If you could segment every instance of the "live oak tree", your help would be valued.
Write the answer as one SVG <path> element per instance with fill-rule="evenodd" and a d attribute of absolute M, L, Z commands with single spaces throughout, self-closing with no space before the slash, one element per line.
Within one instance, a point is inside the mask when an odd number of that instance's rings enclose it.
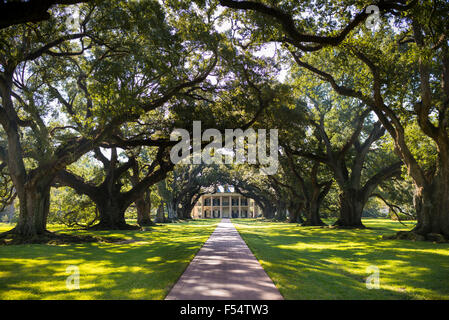
<path fill-rule="evenodd" d="M 120 124 L 137 119 L 146 112 L 163 106 L 178 93 L 205 80 L 214 64 L 215 36 L 205 39 L 205 43 L 195 42 L 195 50 L 203 50 L 209 53 L 209 58 L 199 59 L 195 53 L 195 72 L 184 63 L 192 53 L 188 37 L 185 33 L 179 34 L 169 25 L 159 4 L 153 0 L 136 3 L 109 3 L 82 7 L 80 29 L 73 30 L 62 21 L 67 15 L 62 12 L 38 25 L 19 25 L 0 30 L 3 44 L 0 55 L 0 91 L 1 95 L 0 122 L 6 138 L 2 143 L 1 160 L 6 163 L 20 203 L 19 223 L 8 233 L 31 239 L 50 234 L 46 230 L 46 219 L 48 215 L 50 187 L 58 172 L 101 144 Z M 134 19 L 140 22 L 133 25 Z"/>
<path fill-rule="evenodd" d="M 321 205 L 332 186 L 333 180 L 325 166 L 315 159 L 310 159 L 293 155 L 290 149 L 285 147 L 289 145 L 293 142 L 296 146 L 306 146 L 310 149 L 316 149 L 321 150 L 323 145 L 322 139 L 316 139 L 313 135 L 309 135 L 310 123 L 307 117 L 307 113 L 301 106 L 302 102 L 292 100 L 291 105 L 282 105 L 271 109 L 262 120 L 264 126 L 279 128 L 279 137 L 280 145 L 284 147 L 279 150 L 279 155 L 280 169 L 278 174 L 269 177 L 274 184 L 275 189 L 282 189 L 284 201 L 288 210 L 290 222 L 299 222 L 304 225 L 315 226 L 322 226 L 324 224 L 320 216 L 320 209 Z M 294 92 L 292 86 L 290 92 Z"/>
<path fill-rule="evenodd" d="M 241 164 L 228 167 L 228 174 L 224 175 L 223 182 L 229 185 L 233 185 L 236 191 L 246 197 L 253 199 L 262 210 L 262 214 L 265 218 L 280 221 L 286 220 L 288 211 L 294 211 L 299 210 L 301 206 L 299 205 L 300 199 L 294 197 L 298 196 L 294 187 L 290 188 L 287 181 L 288 177 L 286 173 L 280 167 L 275 174 L 265 175 L 260 174 L 260 169 L 261 165 L 247 164 Z"/>
<path fill-rule="evenodd" d="M 157 183 L 157 190 L 158 194 L 161 199 L 161 202 L 156 216 L 157 222 L 172 222 L 178 219 L 177 214 L 175 203 L 174 194 L 167 184 L 167 180 L 164 180 Z M 167 219 L 165 216 L 165 208 L 167 211 Z"/>
<path fill-rule="evenodd" d="M 339 201 L 340 211 L 339 219 L 334 223 L 335 226 L 346 227 L 364 227 L 361 220 L 364 207 L 371 195 L 380 183 L 393 176 L 400 174 L 401 164 L 397 159 L 386 150 L 380 147 L 379 143 L 385 132 L 381 124 L 369 117 L 370 110 L 366 109 L 350 100 L 334 99 L 325 94 L 327 90 L 313 90 L 309 88 L 309 106 L 302 104 L 304 114 L 308 114 L 309 128 L 319 143 L 313 143 L 311 139 L 306 143 L 298 144 L 298 141 L 292 140 L 287 144 L 287 152 L 293 155 L 301 156 L 326 165 L 332 173 L 340 191 L 340 197 Z M 318 95 L 312 95 L 313 91 Z"/>
<path fill-rule="evenodd" d="M 265 126 L 280 127 L 280 139 L 283 149 L 280 153 L 282 171 L 280 176 L 269 177 L 275 182 L 274 188 L 278 195 L 283 188 L 281 199 L 301 199 L 305 218 L 304 225 L 323 225 L 319 212 L 320 207 L 335 180 L 340 191 L 340 217 L 334 225 L 348 227 L 363 227 L 361 220 L 364 206 L 378 185 L 386 179 L 400 173 L 401 163 L 385 149 L 379 148 L 379 140 L 384 136 L 385 130 L 368 117 L 369 109 L 361 110 L 359 105 L 350 100 L 331 98 L 329 89 L 318 87 L 310 80 L 299 77 L 291 86 L 296 89 L 300 98 L 294 106 L 273 108 L 272 114 L 263 119 Z M 294 211 L 291 219 L 296 220 Z M 375 152 L 380 161 L 376 159 Z"/>
<path fill-rule="evenodd" d="M 281 169 L 278 169 L 278 173 L 275 175 L 270 175 L 268 178 L 271 186 L 275 192 L 276 199 L 275 200 L 275 212 L 274 219 L 277 220 L 282 221 L 286 219 L 288 213 L 288 221 L 294 223 L 303 222 L 302 214 L 302 210 L 305 206 L 304 199 L 295 181 L 291 181 L 291 170 L 283 171 L 284 167 L 281 164 Z"/>
<path fill-rule="evenodd" d="M 136 226 L 128 225 L 125 220 L 125 211 L 134 203 L 137 213 L 137 221 L 139 226 L 147 226 L 153 224 L 150 217 L 151 203 L 149 188 L 164 179 L 173 166 L 169 158 L 169 148 L 175 143 L 168 140 L 168 134 L 173 128 L 169 117 L 165 116 L 163 110 L 156 109 L 143 115 L 137 120 L 123 124 L 100 145 L 104 148 L 96 147 L 93 151 L 91 157 L 101 164 L 95 174 L 80 176 L 71 167 L 59 172 L 55 180 L 55 186 L 68 186 L 91 199 L 95 204 L 98 211 L 98 223 L 91 228 L 98 229 L 136 229 Z"/>
<path fill-rule="evenodd" d="M 162 180 L 171 169 L 172 165 L 169 161 L 165 148 L 159 149 L 151 161 L 147 156 L 146 169 L 141 169 L 135 156 L 129 156 L 125 162 L 120 162 L 116 146 L 110 149 L 111 154 L 110 158 L 106 157 L 98 147 L 94 150 L 96 158 L 102 163 L 103 167 L 104 176 L 100 183 L 96 184 L 91 181 L 85 181 L 80 177 L 68 171 L 60 171 L 56 178 L 58 184 L 72 187 L 79 193 L 87 196 L 95 203 L 99 213 L 99 223 L 93 226 L 94 229 L 104 229 L 108 230 L 119 229 L 135 229 L 136 227 L 127 224 L 125 220 L 125 212 L 132 203 L 137 202 L 136 205 L 148 205 L 147 199 L 149 187 Z M 146 225 L 150 224 L 147 208 L 138 208 L 138 218 L 140 225 Z M 129 189 L 123 189 L 125 176 L 130 169 L 133 173 L 129 173 L 131 185 Z M 140 179 L 141 171 L 145 171 Z M 139 210 L 147 210 L 146 214 Z"/>
<path fill-rule="evenodd" d="M 207 165 L 195 165 L 182 168 L 182 175 L 177 174 L 181 179 L 176 183 L 183 188 L 181 192 L 179 192 L 177 209 L 179 218 L 184 219 L 192 219 L 191 212 L 195 205 L 202 195 L 209 193 L 214 193 L 218 188 L 218 183 L 220 180 L 222 174 L 222 170 L 218 166 L 212 165 Z M 176 173 L 176 168 L 173 173 Z M 184 182 L 180 184 L 181 180 Z"/>
<path fill-rule="evenodd" d="M 116 99 L 121 109 L 116 111 L 118 106 L 112 106 L 114 114 L 118 112 L 123 118 L 128 120 L 128 125 L 123 124 L 102 141 L 102 145 L 114 148 L 119 147 L 123 148 L 145 146 L 154 146 L 160 148 L 163 153 L 172 145 L 167 141 L 169 132 L 176 128 L 190 128 L 193 120 L 204 120 L 206 126 L 212 126 L 223 128 L 234 126 L 248 127 L 272 99 L 274 89 L 259 87 L 261 76 L 253 72 L 248 66 L 254 67 L 260 62 L 236 55 L 234 50 L 226 43 L 218 46 L 211 58 L 213 62 L 213 74 L 216 78 L 216 84 L 206 81 L 193 81 L 187 85 L 174 88 L 179 92 L 175 98 L 170 91 L 170 104 L 162 105 L 166 100 L 165 95 L 150 108 L 146 109 L 146 119 L 137 109 L 140 119 L 131 126 L 134 121 L 128 114 L 135 115 L 135 95 L 140 95 L 146 88 L 166 85 L 167 77 L 163 72 L 173 72 L 164 65 L 170 58 L 163 56 L 166 62 L 157 66 L 162 70 L 154 78 L 150 78 L 150 70 L 144 68 L 155 68 L 156 60 L 147 61 L 151 57 L 146 50 L 152 49 L 141 34 L 150 36 L 155 31 L 148 26 L 143 26 L 139 33 L 130 32 L 131 37 L 126 36 L 122 39 L 112 38 L 105 52 L 99 50 L 100 60 L 94 66 L 96 73 L 92 72 L 92 92 L 88 92 L 87 86 L 82 87 L 89 105 L 94 105 L 95 99 L 102 101 L 104 92 L 113 92 L 119 88 L 119 94 Z M 59 183 L 70 186 L 87 195 L 95 202 L 100 214 L 100 222 L 95 228 L 107 229 L 128 228 L 124 219 L 124 211 L 138 197 L 137 206 L 140 213 L 145 210 L 145 189 L 162 179 L 173 166 L 166 159 L 158 165 L 165 164 L 154 173 L 155 178 L 146 175 L 142 181 L 137 182 L 138 168 L 133 157 L 123 164 L 118 163 L 116 155 L 111 162 L 103 156 L 98 148 L 94 148 L 96 156 L 102 163 L 105 173 L 104 179 L 100 184 L 92 185 L 68 172 L 61 172 L 58 176 Z M 184 37 L 198 37 L 194 30 L 204 30 L 204 42 L 213 43 L 214 35 L 207 29 L 208 25 L 197 16 L 190 15 L 188 22 L 193 30 L 188 28 L 184 20 L 178 20 L 172 16 L 169 20 Z M 189 43 L 192 56 L 183 57 L 188 68 L 192 68 L 195 73 L 202 65 L 201 56 L 208 56 L 199 50 L 204 44 L 195 38 L 196 42 Z M 128 191 L 122 192 L 122 176 L 132 168 L 134 172 L 130 180 L 136 185 Z M 231 108 L 236 112 L 247 112 L 251 120 L 237 119 L 223 115 L 225 110 Z M 158 128 L 165 133 L 166 138 L 154 141 L 148 133 L 164 122 L 168 122 L 165 126 Z M 170 220 L 176 218 L 176 207 L 172 207 L 176 201 L 167 201 Z M 221 115 L 220 119 L 212 121 L 197 114 L 200 109 L 206 116 L 216 112 Z M 182 46 L 177 46 L 167 33 L 161 41 L 181 51 Z M 129 128 L 143 127 L 145 131 L 130 134 Z M 254 93 L 249 95 L 238 90 L 247 87 Z M 208 67 L 206 73 L 199 74 L 202 80 L 212 69 Z M 174 66 L 181 57 L 175 56 L 171 62 Z M 106 25 L 113 25 L 114 21 L 102 21 Z M 156 110 L 152 116 L 148 117 L 148 110 Z M 122 31 L 130 26 L 120 25 Z M 185 209 L 193 204 L 186 202 Z M 114 58 L 115 53 L 119 56 L 118 60 Z M 102 39 L 103 35 L 99 33 L 98 38 Z M 98 87 L 98 79 L 102 80 Z M 179 68 L 172 71 L 180 72 Z M 63 101 L 62 95 L 57 96 Z M 132 41 L 139 42 L 137 46 Z"/>
<path fill-rule="evenodd" d="M 447 21 L 444 14 L 448 10 L 447 3 L 432 4 L 425 1 L 391 20 L 402 26 L 394 30 L 386 20 L 377 33 L 367 31 L 360 36 L 355 35 L 337 47 L 329 49 L 313 56 L 301 57 L 297 54 L 295 59 L 297 63 L 331 85 L 338 94 L 358 99 L 371 108 L 394 141 L 394 150 L 407 167 L 408 174 L 413 178 L 415 186 L 414 204 L 418 220 L 417 226 L 408 234 L 401 233 L 399 236 L 441 241 L 448 237 L 449 225 L 449 210 L 447 190 L 448 180 L 447 141 L 448 137 L 446 129 L 449 91 L 447 83 L 448 73 Z M 426 149 L 414 143 L 413 133 L 406 128 L 415 123 L 419 128 L 418 136 L 424 136 L 434 145 L 437 155 L 433 162 L 422 162 L 420 153 Z M 346 81 L 344 74 L 350 70 L 352 81 Z"/>
<path fill-rule="evenodd" d="M 221 181 L 222 171 L 217 165 L 193 164 L 178 164 L 165 180 L 158 184 L 158 191 L 168 211 L 168 221 L 172 221 L 180 219 L 191 219 L 191 211 L 201 196 L 207 193 L 213 193 L 217 190 L 219 181 Z"/>
<path fill-rule="evenodd" d="M 253 199 L 260 208 L 261 208 L 263 217 L 269 219 L 274 219 L 276 212 L 276 196 L 275 191 L 272 187 L 268 177 L 264 175 L 260 175 L 257 167 L 244 164 L 239 165 L 235 165 L 228 169 L 228 174 L 222 177 L 224 183 L 233 186 L 236 192 L 246 197 Z"/>
<path fill-rule="evenodd" d="M 435 238 L 439 233 L 447 237 L 449 220 L 446 200 L 448 196 L 440 193 L 446 189 L 444 180 L 445 136 L 444 130 L 447 95 L 447 48 L 446 39 L 447 21 L 444 17 L 447 12 L 447 4 L 443 2 L 436 4 L 427 1 L 419 4 L 415 1 L 382 1 L 377 4 L 381 13 L 390 18 L 395 17 L 399 27 L 394 31 L 378 33 L 374 39 L 372 30 L 366 30 L 359 34 L 368 15 L 362 3 L 350 8 L 346 11 L 335 11 L 334 2 L 324 5 L 320 3 L 304 3 L 300 5 L 291 1 L 282 2 L 275 7 L 255 1 L 241 1 L 223 0 L 219 3 L 227 7 L 245 12 L 245 30 L 250 29 L 255 43 L 259 42 L 277 41 L 286 45 L 298 65 L 312 72 L 321 79 L 329 83 L 338 94 L 358 98 L 375 111 L 379 120 L 395 141 L 395 151 L 407 167 L 416 184 L 415 208 L 418 214 L 418 224 L 412 233 L 423 237 Z M 431 174 L 420 164 L 407 141 L 406 126 L 415 118 L 424 134 L 433 140 L 438 149 L 439 153 Z M 318 56 L 325 49 L 332 52 L 319 61 L 308 60 L 301 55 L 316 52 Z M 320 6 L 324 13 L 335 13 L 314 18 L 301 14 Z M 348 81 L 348 73 L 353 78 L 361 79 L 365 76 L 364 81 Z M 382 23 L 382 29 L 386 28 L 389 23 Z M 351 63 L 357 60 L 359 64 Z M 341 68 L 346 63 L 347 68 Z"/>
<path fill-rule="evenodd" d="M 109 221 L 116 217 L 121 215 L 121 227 L 126 228 L 133 228 L 125 223 L 124 216 L 125 212 L 118 213 L 103 201 L 102 202 L 98 193 L 102 193 L 103 197 L 107 196 L 115 199 L 124 198 L 123 194 L 139 184 L 145 177 L 155 154 L 145 150 L 136 150 L 131 153 L 132 158 L 131 165 L 127 165 L 127 170 L 119 172 L 122 165 L 126 165 L 127 155 L 129 150 L 117 152 L 117 148 L 110 148 L 88 153 L 75 163 L 67 167 L 65 172 L 60 172 L 54 182 L 52 194 L 51 208 L 49 218 L 49 222 L 63 223 L 69 226 L 75 226 L 90 228 L 99 222 L 106 227 L 105 221 Z M 154 224 L 151 219 L 150 213 L 154 199 L 154 189 L 150 187 L 134 200 L 134 205 L 127 208 L 129 212 L 137 215 L 137 225 L 142 226 L 150 226 Z M 106 180 L 111 184 L 116 184 L 116 188 L 106 188 Z M 95 153 L 102 158 L 103 162 L 95 158 Z M 124 199 L 117 201 L 109 201 L 116 203 L 123 203 Z M 111 161 L 117 165 L 111 168 Z M 104 162 L 109 170 L 104 170 Z M 124 205 L 114 207 L 124 207 Z M 118 228 L 111 225 L 109 227 Z"/>
<path fill-rule="evenodd" d="M 304 161 L 305 159 L 301 157 L 296 157 L 286 151 L 288 165 L 287 167 L 293 174 L 300 188 L 303 200 L 303 204 L 302 208 L 304 212 L 305 220 L 300 222 L 305 226 L 321 226 L 325 225 L 321 218 L 320 209 L 325 198 L 332 186 L 333 180 L 325 176 L 324 179 L 319 177 L 325 171 L 319 162 L 315 161 Z M 292 217 L 291 217 L 290 222 L 297 222 L 295 218 L 295 212 L 291 212 Z"/>
<path fill-rule="evenodd" d="M 141 192 L 141 193 L 134 202 L 136 210 L 137 216 L 137 222 L 139 226 L 150 226 L 155 225 L 151 218 L 152 201 L 151 196 L 151 187 L 148 187 L 147 189 Z M 149 161 L 146 151 L 143 157 L 137 157 L 135 161 L 132 166 L 131 172 L 129 175 L 129 181 L 132 187 L 137 187 L 142 180 L 144 176 L 145 172 L 141 168 L 148 168 Z"/>
<path fill-rule="evenodd" d="M 273 190 L 274 190 L 275 196 L 275 205 L 276 209 L 274 217 L 274 220 L 278 221 L 282 221 L 286 220 L 287 216 L 288 204 L 288 200 L 289 190 L 277 180 L 275 178 L 273 175 L 268 176 L 268 177 L 270 181 L 270 185 Z"/>
<path fill-rule="evenodd" d="M 49 207 L 50 181 L 57 171 L 75 160 L 90 149 L 93 142 L 83 137 L 73 137 L 64 141 L 52 140 L 52 131 L 54 124 L 47 125 L 45 117 L 49 117 L 55 110 L 52 106 L 45 104 L 45 94 L 42 90 L 42 81 L 34 78 L 32 66 L 33 61 L 45 55 L 66 56 L 74 54 L 66 44 L 71 40 L 82 40 L 85 35 L 85 31 L 69 33 L 54 21 L 49 21 L 45 27 L 38 30 L 29 26 L 21 25 L 1 30 L 1 37 L 4 44 L 0 54 L 0 89 L 1 95 L 0 122 L 6 137 L 2 149 L 2 161 L 7 164 L 9 173 L 20 202 L 19 222 L 12 232 L 23 236 L 30 237 L 45 233 L 45 225 Z"/>

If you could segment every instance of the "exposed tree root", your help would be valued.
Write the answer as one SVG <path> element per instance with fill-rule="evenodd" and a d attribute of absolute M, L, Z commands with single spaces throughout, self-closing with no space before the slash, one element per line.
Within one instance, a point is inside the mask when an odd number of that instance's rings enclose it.
<path fill-rule="evenodd" d="M 306 227 L 310 226 L 321 227 L 326 227 L 329 226 L 325 223 L 321 221 L 322 222 L 313 223 L 309 221 L 305 221 L 301 223 L 300 224 L 300 225 Z"/>
<path fill-rule="evenodd" d="M 102 223 L 101 222 L 87 229 L 90 230 L 98 231 L 117 230 L 139 230 L 140 228 L 140 226 L 135 225 L 131 225 L 124 223 L 113 225 Z"/>
<path fill-rule="evenodd" d="M 122 241 L 124 240 L 122 239 L 106 237 L 102 237 L 90 235 L 72 235 L 61 233 L 57 233 L 51 232 L 47 230 L 44 233 L 31 236 L 26 236 L 16 233 L 14 229 L 10 230 L 10 231 L 0 234 L 0 245 L 7 245 L 30 244 L 59 244 L 80 243 L 103 242 L 110 242 L 110 243 Z"/>
<path fill-rule="evenodd" d="M 347 225 L 341 224 L 337 222 L 330 226 L 331 228 L 340 229 L 367 229 L 367 227 L 362 224 L 352 225 Z"/>
<path fill-rule="evenodd" d="M 156 225 L 156 223 L 151 220 L 146 220 L 138 222 L 138 225 L 141 227 L 151 227 Z"/>
<path fill-rule="evenodd" d="M 397 234 L 386 236 L 388 235 L 384 235 L 382 238 L 386 240 L 401 240 L 422 241 L 430 241 L 438 243 L 445 243 L 449 242 L 449 238 L 448 240 L 444 235 L 437 233 L 429 233 L 425 235 L 422 235 L 412 231 L 400 231 L 396 233 Z"/>

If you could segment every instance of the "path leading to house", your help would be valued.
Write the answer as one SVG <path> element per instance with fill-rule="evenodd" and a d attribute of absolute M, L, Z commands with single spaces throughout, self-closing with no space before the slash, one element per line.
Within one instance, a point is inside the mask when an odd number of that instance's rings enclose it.
<path fill-rule="evenodd" d="M 283 298 L 273 283 L 241 237 L 229 219 L 222 220 L 184 272 L 167 296 L 165 300 L 220 300 L 224 299 L 235 300 L 278 300 Z"/>

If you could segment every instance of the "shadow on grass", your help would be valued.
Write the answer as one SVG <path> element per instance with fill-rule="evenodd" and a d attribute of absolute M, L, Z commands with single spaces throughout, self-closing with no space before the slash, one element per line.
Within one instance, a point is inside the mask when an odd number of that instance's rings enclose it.
<path fill-rule="evenodd" d="M 283 294 L 288 299 L 449 299 L 449 281 L 447 274 L 449 267 L 449 245 L 397 240 L 380 240 L 383 235 L 405 229 L 399 223 L 386 220 L 365 220 L 364 223 L 370 228 L 361 230 L 347 230 L 311 227 L 303 227 L 286 223 L 262 223 L 256 220 L 234 220 L 235 225 L 245 241 Z M 366 279 L 371 274 L 366 271 L 369 266 L 379 267 L 380 277 L 380 290 L 366 288 Z"/>
<path fill-rule="evenodd" d="M 123 244 L 115 243 L 97 243 L 54 245 L 21 245 L 0 247 L 0 299 L 163 299 L 171 287 L 179 277 L 214 229 L 216 221 L 202 222 L 196 221 L 176 224 L 152 226 L 151 231 L 109 231 L 88 232 L 83 230 L 71 231 L 77 234 L 95 233 L 95 235 L 124 238 L 132 241 Z M 80 290 L 68 290 L 66 286 L 67 277 L 66 268 L 71 265 L 79 267 L 80 279 Z"/>

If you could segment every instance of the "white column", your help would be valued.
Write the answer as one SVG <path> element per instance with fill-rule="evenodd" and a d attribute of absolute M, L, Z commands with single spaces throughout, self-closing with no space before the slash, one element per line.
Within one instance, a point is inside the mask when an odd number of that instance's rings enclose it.
<path fill-rule="evenodd" d="M 239 194 L 238 203 L 238 217 L 241 218 L 241 197 Z"/>
<path fill-rule="evenodd" d="M 254 199 L 253 201 L 253 218 L 257 217 L 256 216 L 256 207 Z"/>
<path fill-rule="evenodd" d="M 204 218 L 204 195 L 200 197 L 201 205 L 201 218 Z"/>

